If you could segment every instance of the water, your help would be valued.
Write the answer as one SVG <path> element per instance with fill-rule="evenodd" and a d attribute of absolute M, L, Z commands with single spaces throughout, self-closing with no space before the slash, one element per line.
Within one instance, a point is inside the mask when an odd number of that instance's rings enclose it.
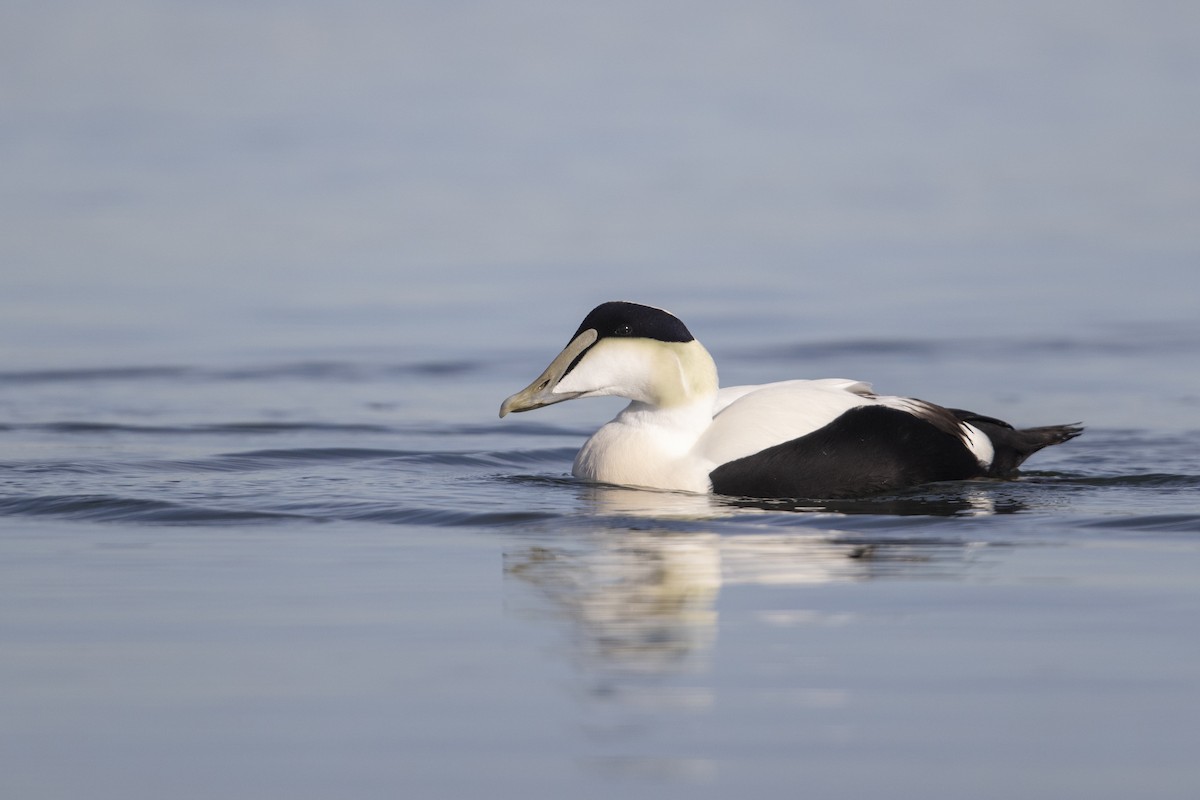
<path fill-rule="evenodd" d="M 105 4 L 17 4 L 3 13 L 0 218 L 0 788 L 4 797 L 721 797 L 806 792 L 817 797 L 1188 797 L 1200 782 L 1192 749 L 1200 730 L 1200 321 L 1198 12 L 1170 3 L 844 5 L 828 10 L 766 4 L 621 4 L 577 9 L 531 1 L 512 4 Z M 835 375 L 1032 425 L 1083 421 L 1085 436 L 1035 456 L 1021 480 L 936 486 L 872 500 L 804 508 L 589 486 L 568 475 L 575 449 L 620 403 L 582 400 L 499 421 L 499 402 L 539 373 L 595 303 L 633 298 L 674 309 L 714 354 L 725 384 Z"/>

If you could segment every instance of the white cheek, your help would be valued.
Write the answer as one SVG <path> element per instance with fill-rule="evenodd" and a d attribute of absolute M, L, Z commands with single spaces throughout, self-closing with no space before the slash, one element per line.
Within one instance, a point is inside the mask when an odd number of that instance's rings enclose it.
<path fill-rule="evenodd" d="M 650 357 L 652 349 L 640 343 L 628 340 L 603 340 L 591 348 L 574 368 L 554 388 L 553 393 L 585 394 L 595 396 L 615 395 L 637 400 L 646 400 L 646 381 L 654 376 L 654 366 Z"/>

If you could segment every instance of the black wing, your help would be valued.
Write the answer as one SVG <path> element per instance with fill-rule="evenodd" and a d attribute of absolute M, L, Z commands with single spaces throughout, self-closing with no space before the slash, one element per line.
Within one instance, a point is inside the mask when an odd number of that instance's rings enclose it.
<path fill-rule="evenodd" d="M 908 412 L 883 406 L 864 406 L 846 412 L 827 425 L 807 435 L 721 465 L 710 473 L 714 493 L 739 497 L 828 499 L 866 496 L 936 481 L 967 479 L 987 473 L 960 437 L 945 428 Z"/>

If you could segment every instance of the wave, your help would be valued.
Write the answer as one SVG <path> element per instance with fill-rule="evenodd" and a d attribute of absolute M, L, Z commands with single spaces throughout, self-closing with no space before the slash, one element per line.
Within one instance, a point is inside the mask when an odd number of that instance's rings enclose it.
<path fill-rule="evenodd" d="M 209 458 L 163 462 L 156 462 L 156 466 L 167 464 L 177 467 L 206 471 L 249 471 L 331 463 L 389 461 L 444 466 L 514 467 L 557 462 L 574 457 L 574 448 L 555 448 L 542 450 L 469 452 L 402 450 L 367 448 L 310 448 L 272 449 L 223 454 Z"/>
<path fill-rule="evenodd" d="M 172 379 L 177 379 L 193 374 L 194 370 L 179 366 L 129 366 L 125 367 L 0 371 L 0 382 L 16 384 L 110 381 L 134 381 Z"/>
<path fill-rule="evenodd" d="M 270 511 L 214 508 L 165 501 L 99 494 L 55 495 L 29 497 L 0 497 L 0 515 L 51 516 L 70 519 L 94 521 L 135 521 L 166 524 L 240 523 L 290 521 L 305 519 L 302 515 Z"/>
<path fill-rule="evenodd" d="M 1187 474 L 1161 473 L 1147 473 L 1130 475 L 1086 476 L 1063 474 L 1043 473 L 1028 480 L 1042 483 L 1102 488 L 1174 488 L 1193 489 L 1200 488 L 1200 476 Z"/>
<path fill-rule="evenodd" d="M 300 513 L 315 519 L 350 521 L 366 521 L 390 524 L 453 527 L 475 526 L 480 527 L 504 527 L 560 519 L 561 514 L 538 511 L 471 511 L 426 507 L 411 507 L 382 502 L 347 502 L 334 504 L 312 503 L 295 504 L 285 507 L 289 512 Z"/>
<path fill-rule="evenodd" d="M 1168 328 L 1160 330 L 1118 331 L 1110 335 L 1085 338 L 1057 337 L 1039 337 L 1000 339 L 961 337 L 949 339 L 853 338 L 789 343 L 739 352 L 737 356 L 742 360 L 795 360 L 815 361 L 860 356 L 893 356 L 902 355 L 926 358 L 937 356 L 1017 356 L 1040 353 L 1059 354 L 1071 356 L 1100 355 L 1132 356 L 1148 354 L 1160 357 L 1167 352 L 1192 353 L 1200 342 L 1200 333 L 1193 329 Z"/>
<path fill-rule="evenodd" d="M 1089 529 L 1134 531 L 1168 533 L 1174 532 L 1183 533 L 1200 533 L 1200 514 L 1176 514 L 1165 513 L 1161 514 L 1116 516 L 1083 522 L 1080 527 Z"/>
<path fill-rule="evenodd" d="M 186 471 L 219 472 L 251 472 L 317 464 L 378 461 L 413 455 L 412 451 L 370 448 L 334 447 L 325 448 L 307 447 L 290 449 L 269 449 L 229 453 L 195 459 L 163 460 L 144 463 L 144 467 L 155 470 L 168 468 Z"/>
<path fill-rule="evenodd" d="M 284 449 L 267 449 L 228 453 L 189 459 L 153 459 L 133 461 L 100 460 L 92 461 L 0 463 L 0 470 L 28 474 L 98 475 L 172 471 L 183 472 L 252 472 L 331 464 L 387 462 L 445 467 L 513 468 L 570 463 L 576 453 L 573 447 L 524 450 L 480 451 L 438 451 L 343 447 L 307 447 Z"/>
<path fill-rule="evenodd" d="M 559 518 L 558 514 L 536 511 L 492 511 L 476 512 L 429 508 L 402 507 L 384 503 L 297 504 L 274 510 L 258 510 L 209 506 L 107 494 L 0 497 L 0 516 L 51 516 L 65 519 L 100 522 L 137 522 L 153 524 L 195 524 L 360 521 L 413 525 L 456 527 L 468 526 L 497 527 L 528 524 Z"/>
<path fill-rule="evenodd" d="M 431 360 L 396 364 L 334 361 L 308 361 L 229 368 L 211 368 L 175 365 L 121 366 L 94 368 L 77 368 L 0 371 L 0 382 L 12 384 L 42 384 L 46 383 L 159 381 L 163 380 L 232 381 L 291 379 L 347 381 L 360 381 L 412 376 L 457 377 L 475 372 L 484 368 L 484 362 L 465 360 Z"/>
<path fill-rule="evenodd" d="M 419 422 L 396 425 L 369 423 L 336 423 L 308 421 L 277 422 L 259 421 L 191 424 L 187 425 L 159 425 L 65 420 L 37 423 L 0 423 L 0 431 L 27 431 L 73 435 L 139 434 L 160 435 L 227 435 L 321 433 L 412 434 L 446 436 L 472 436 L 495 435 L 518 436 L 565 436 L 582 438 L 591 435 L 591 430 L 527 422 L 521 423 L 451 425 Z"/>
<path fill-rule="evenodd" d="M 307 432 L 362 433 L 395 433 L 397 429 L 385 425 L 346 423 L 298 422 L 244 422 L 186 425 L 153 425 L 80 421 L 67 421 L 6 425 L 7 430 L 22 430 L 69 434 L 102 434 L 121 433 L 167 435 L 212 434 L 229 434 L 236 435 Z"/>

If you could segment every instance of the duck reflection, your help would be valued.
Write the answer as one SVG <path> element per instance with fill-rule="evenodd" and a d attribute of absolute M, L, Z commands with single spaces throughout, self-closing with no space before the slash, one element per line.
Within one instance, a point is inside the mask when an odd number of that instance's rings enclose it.
<path fill-rule="evenodd" d="M 721 585 L 720 539 L 714 534 L 662 535 L 632 532 L 613 536 L 598 536 L 592 549 L 572 550 L 562 547 L 534 547 L 506 556 L 506 573 L 536 588 L 554 615 L 568 620 L 572 626 L 577 654 L 587 665 L 641 672 L 659 672 L 676 668 L 694 654 L 707 650 L 716 632 L 715 599 Z"/>
<path fill-rule="evenodd" d="M 648 775 L 674 783 L 708 783 L 721 765 L 700 747 L 686 744 L 697 717 L 765 705 L 790 709 L 794 728 L 814 742 L 842 747 L 853 739 L 852 692 L 821 666 L 838 627 L 874 624 L 853 607 L 827 608 L 832 594 L 798 589 L 870 581 L 883 576 L 954 578 L 987 549 L 935 534 L 936 530 L 964 531 L 932 521 L 938 515 L 970 516 L 1003 513 L 1018 506 L 992 485 L 970 484 L 925 489 L 922 494 L 830 506 L 769 502 L 753 504 L 707 495 L 575 484 L 575 491 L 591 528 L 536 534 L 505 554 L 507 609 L 566 635 L 553 657 L 576 667 L 567 690 L 578 699 L 578 729 L 592 743 L 582 764 L 607 776 L 643 778 Z M 739 669 L 764 680 L 731 683 L 722 665 L 748 659 Z M 893 518 L 909 512 L 927 517 L 913 525 Z M 723 613 L 728 646 L 717 648 Z M 857 520 L 859 532 L 843 530 Z M 733 590 L 718 604 L 721 590 Z"/>
<path fill-rule="evenodd" d="M 723 587 L 755 585 L 765 587 L 816 585 L 867 580 L 891 570 L 940 569 L 943 563 L 960 566 L 969 547 L 940 539 L 876 540 L 813 528 L 728 534 L 714 532 L 717 522 L 694 524 L 706 530 L 664 531 L 665 519 L 653 529 L 615 528 L 565 536 L 505 554 L 505 574 L 510 586 L 518 590 L 508 608 L 527 617 L 556 620 L 568 636 L 562 657 L 575 664 L 582 694 L 580 727 L 598 748 L 597 770 L 641 775 L 646 769 L 686 781 L 703 780 L 716 766 L 703 759 L 647 756 L 637 747 L 684 730 L 691 715 L 710 712 L 717 703 L 718 690 L 708 666 L 719 629 L 717 598 Z M 773 637 L 797 626 L 854 624 L 855 614 L 786 607 L 763 608 L 750 619 L 764 626 L 761 635 Z M 820 714 L 832 703 L 845 704 L 847 693 L 838 686 L 807 686 L 797 674 L 797 685 L 779 693 L 778 700 Z M 833 742 L 845 732 L 823 716 L 817 734 Z M 606 493 L 606 500 L 627 503 L 628 496 Z M 676 509 L 691 514 L 699 511 L 683 502 Z"/>
<path fill-rule="evenodd" d="M 945 549 L 950 543 L 933 540 L 876 541 L 808 528 L 802 531 L 724 535 L 709 532 L 605 531 L 552 546 L 541 545 L 505 554 L 506 575 L 536 589 L 552 616 L 570 621 L 575 656 L 591 669 L 649 673 L 671 671 L 703 659 L 717 634 L 716 598 L 722 587 L 751 584 L 777 586 L 809 585 L 866 580 L 882 570 L 932 559 L 923 551 Z"/>
<path fill-rule="evenodd" d="M 962 481 L 923 487 L 909 492 L 884 496 L 841 500 L 769 500 L 734 498 L 670 491 L 587 484 L 580 487 L 581 497 L 594 513 L 673 519 L 704 519 L 725 518 L 751 511 L 774 513 L 802 512 L 848 515 L 925 516 L 938 517 L 1008 514 L 1026 510 L 1027 506 L 1010 491 L 1019 484 L 1011 481 Z"/>
<path fill-rule="evenodd" d="M 713 495 L 663 490 L 630 488 L 601 484 L 579 484 L 579 491 L 581 498 L 592 514 L 610 516 L 630 516 L 663 519 L 679 519 L 702 520 L 734 515 L 738 511 Z"/>

